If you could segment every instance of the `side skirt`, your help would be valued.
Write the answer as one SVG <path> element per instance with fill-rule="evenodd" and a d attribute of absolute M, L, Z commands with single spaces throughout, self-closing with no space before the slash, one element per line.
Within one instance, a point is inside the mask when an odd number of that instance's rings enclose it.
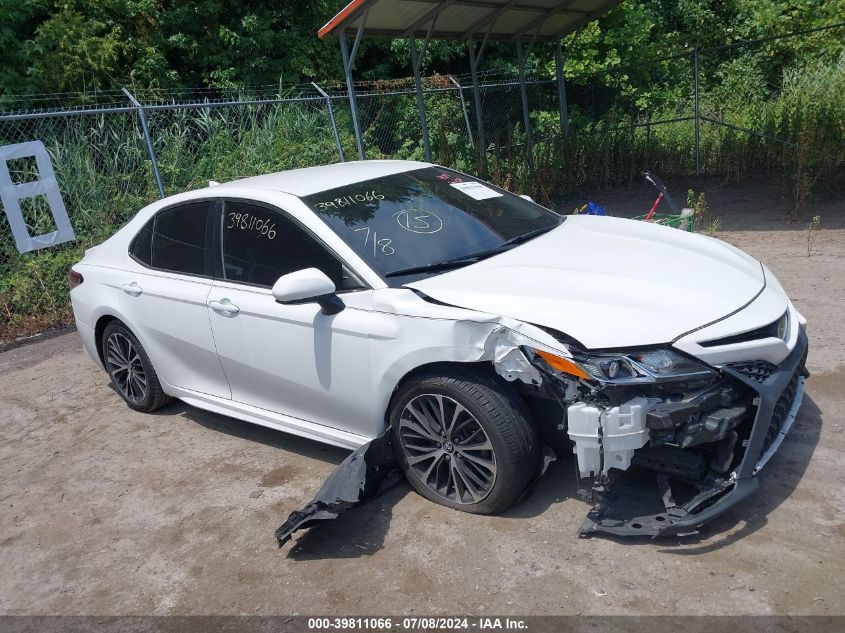
<path fill-rule="evenodd" d="M 366 444 L 372 439 L 359 435 L 278 413 L 210 395 L 167 385 L 166 392 L 190 405 L 198 408 L 269 428 L 342 448 L 355 449 Z"/>

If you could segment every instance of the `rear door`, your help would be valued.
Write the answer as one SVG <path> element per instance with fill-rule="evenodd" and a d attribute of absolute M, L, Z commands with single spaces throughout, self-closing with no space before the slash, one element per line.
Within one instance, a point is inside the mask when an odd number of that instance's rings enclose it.
<path fill-rule="evenodd" d="M 129 272 L 122 288 L 121 309 L 147 351 L 157 372 L 164 381 L 173 386 L 227 399 L 231 397 L 231 391 L 216 352 L 206 305 L 216 267 L 215 254 L 220 252 L 209 248 L 215 228 L 219 223 L 219 201 L 207 200 L 180 204 L 160 211 L 138 234 L 130 246 L 131 263 L 127 266 Z"/>

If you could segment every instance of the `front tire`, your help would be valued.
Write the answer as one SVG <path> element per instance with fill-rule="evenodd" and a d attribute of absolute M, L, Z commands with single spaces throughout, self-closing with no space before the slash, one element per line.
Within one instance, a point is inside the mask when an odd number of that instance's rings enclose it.
<path fill-rule="evenodd" d="M 394 449 L 402 470 L 414 489 L 429 500 L 458 510 L 480 514 L 496 514 L 505 510 L 518 500 L 537 473 L 540 457 L 537 436 L 524 407 L 510 386 L 493 377 L 459 368 L 422 374 L 402 385 L 392 400 L 390 418 Z"/>
<path fill-rule="evenodd" d="M 129 407 L 137 411 L 148 413 L 156 410 L 169 402 L 171 398 L 163 390 L 150 360 L 136 336 L 121 321 L 111 321 L 104 329 L 101 340 L 104 365 L 110 377 L 113 386 Z"/>

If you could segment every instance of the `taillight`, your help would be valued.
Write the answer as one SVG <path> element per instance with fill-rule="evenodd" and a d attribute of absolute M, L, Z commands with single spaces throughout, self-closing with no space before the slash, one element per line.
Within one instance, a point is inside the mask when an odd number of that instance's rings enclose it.
<path fill-rule="evenodd" d="M 68 273 L 68 281 L 70 289 L 72 290 L 82 284 L 84 280 L 83 276 L 78 272 L 72 269 L 70 269 Z"/>

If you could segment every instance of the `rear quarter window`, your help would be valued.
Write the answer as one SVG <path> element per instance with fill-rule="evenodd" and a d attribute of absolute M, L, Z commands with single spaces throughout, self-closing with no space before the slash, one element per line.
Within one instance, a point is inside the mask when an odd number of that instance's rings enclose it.
<path fill-rule="evenodd" d="M 130 245 L 129 253 L 136 260 L 146 266 L 151 266 L 151 250 L 153 229 L 155 218 L 153 218 L 138 232 Z"/>

